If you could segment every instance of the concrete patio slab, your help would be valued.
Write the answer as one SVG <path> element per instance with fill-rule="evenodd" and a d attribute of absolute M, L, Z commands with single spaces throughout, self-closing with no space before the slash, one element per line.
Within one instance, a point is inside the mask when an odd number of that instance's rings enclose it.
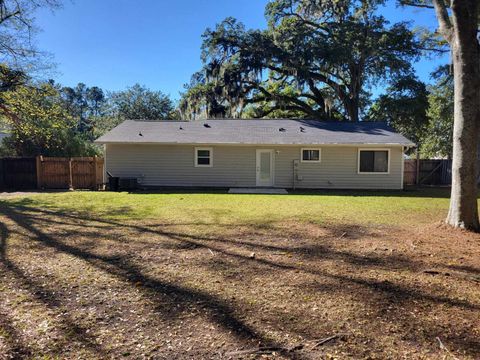
<path fill-rule="evenodd" d="M 285 189 L 273 188 L 230 188 L 228 192 L 228 193 L 235 194 L 288 194 L 287 190 Z"/>

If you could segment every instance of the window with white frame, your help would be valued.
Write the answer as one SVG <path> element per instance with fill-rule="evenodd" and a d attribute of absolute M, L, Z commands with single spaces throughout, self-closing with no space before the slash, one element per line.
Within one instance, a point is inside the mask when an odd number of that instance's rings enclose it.
<path fill-rule="evenodd" d="M 195 167 L 212 167 L 213 165 L 213 149 L 208 147 L 196 147 L 195 150 Z"/>
<path fill-rule="evenodd" d="M 359 173 L 389 173 L 390 150 L 386 149 L 359 149 L 359 153 L 358 170 Z"/>
<path fill-rule="evenodd" d="M 301 151 L 301 162 L 320 162 L 321 158 L 321 150 L 318 148 L 302 148 Z"/>

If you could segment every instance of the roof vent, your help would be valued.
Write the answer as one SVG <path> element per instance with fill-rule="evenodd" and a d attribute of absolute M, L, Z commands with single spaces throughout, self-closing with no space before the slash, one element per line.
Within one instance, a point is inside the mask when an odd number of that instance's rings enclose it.
<path fill-rule="evenodd" d="M 204 123 L 204 127 L 207 128 L 211 128 L 211 127 L 208 123 Z"/>
<path fill-rule="evenodd" d="M 286 130 L 286 129 L 282 127 L 283 128 L 279 128 L 280 133 L 281 132 L 285 132 Z"/>
<path fill-rule="evenodd" d="M 300 127 L 300 132 L 305 132 L 305 128 L 304 127 Z"/>
<path fill-rule="evenodd" d="M 138 135 L 143 137 L 143 135 L 140 131 Z"/>
<path fill-rule="evenodd" d="M 181 126 L 180 125 L 179 130 L 183 130 L 185 129 Z"/>

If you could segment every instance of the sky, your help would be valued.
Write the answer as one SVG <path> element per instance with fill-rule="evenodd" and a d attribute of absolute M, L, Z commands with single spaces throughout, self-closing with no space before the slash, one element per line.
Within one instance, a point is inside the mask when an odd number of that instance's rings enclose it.
<path fill-rule="evenodd" d="M 88 86 L 97 86 L 110 91 L 121 90 L 136 83 L 144 85 L 154 90 L 160 90 L 175 99 L 179 99 L 179 93 L 192 74 L 203 66 L 200 59 L 201 36 L 207 27 L 213 27 L 226 17 L 233 16 L 245 24 L 247 28 L 264 28 L 266 24 L 264 11 L 267 0 L 84 0 L 66 1 L 62 8 L 53 12 L 49 10 L 43 10 L 36 14 L 36 21 L 41 31 L 38 35 L 37 42 L 40 49 L 53 55 L 53 60 L 57 65 L 55 80 L 66 86 L 74 86 L 81 81 Z M 428 9 L 404 9 L 396 7 L 391 3 L 380 12 L 391 22 L 404 21 L 413 21 L 412 26 L 423 26 L 434 30 L 436 22 L 433 12 Z M 445 58 L 425 59 L 415 65 L 419 78 L 428 82 L 430 72 L 439 64 L 449 60 Z"/>

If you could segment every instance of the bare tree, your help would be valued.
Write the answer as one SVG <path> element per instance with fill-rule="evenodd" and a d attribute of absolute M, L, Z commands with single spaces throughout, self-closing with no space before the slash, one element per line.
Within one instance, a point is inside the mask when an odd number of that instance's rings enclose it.
<path fill-rule="evenodd" d="M 0 63 L 17 70 L 30 71 L 39 65 L 39 57 L 44 54 L 35 47 L 34 36 L 38 29 L 35 25 L 35 20 L 34 15 L 37 10 L 46 8 L 54 10 L 60 6 L 60 0 L 0 0 Z"/>

